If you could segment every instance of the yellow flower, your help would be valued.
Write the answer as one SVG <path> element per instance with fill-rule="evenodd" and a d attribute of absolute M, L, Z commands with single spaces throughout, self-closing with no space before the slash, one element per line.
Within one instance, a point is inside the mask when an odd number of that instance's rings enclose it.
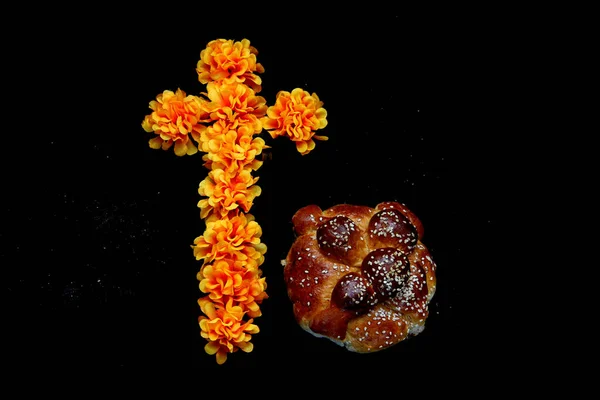
<path fill-rule="evenodd" d="M 210 213 L 215 212 L 223 217 L 239 207 L 245 212 L 249 211 L 255 198 L 261 194 L 261 188 L 255 184 L 259 178 L 251 176 L 251 171 L 247 169 L 242 170 L 233 175 L 228 174 L 222 169 L 212 169 L 206 178 L 200 182 L 198 191 L 201 196 L 207 196 L 207 198 L 203 199 L 198 202 L 198 206 L 201 210 L 201 218 L 206 218 Z"/>
<path fill-rule="evenodd" d="M 175 92 L 167 90 L 157 96 L 156 100 L 152 100 L 148 106 L 154 111 L 145 117 L 142 123 L 143 129 L 147 132 L 154 132 L 157 136 L 149 141 L 150 148 L 167 150 L 174 144 L 175 154 L 179 156 L 196 154 L 197 146 L 191 139 L 198 141 L 202 131 L 207 128 L 201 123 L 210 121 L 208 113 L 204 109 L 206 100 L 196 96 L 188 95 L 180 88 Z"/>
<path fill-rule="evenodd" d="M 229 299 L 225 306 L 213 303 L 209 298 L 206 297 L 198 299 L 198 303 L 204 315 L 198 318 L 200 329 L 200 335 L 209 341 L 205 346 L 206 353 L 210 355 L 216 355 L 216 360 L 219 365 L 223 364 L 227 360 L 227 355 L 240 349 L 245 352 L 251 352 L 254 344 L 250 343 L 252 335 L 259 332 L 259 327 L 253 324 L 253 319 L 244 322 L 243 318 L 245 313 L 242 307 L 233 304 L 233 300 Z"/>
<path fill-rule="evenodd" d="M 238 123 L 252 127 L 253 133 L 260 133 L 262 130 L 261 117 L 265 116 L 267 109 L 266 101 L 264 97 L 255 95 L 255 91 L 244 84 L 234 83 L 229 84 L 219 81 L 207 83 L 207 92 L 203 94 L 210 100 L 204 103 L 204 111 L 209 113 L 212 120 L 219 120 L 223 119 L 229 122 L 237 121 Z"/>
<path fill-rule="evenodd" d="M 201 51 L 200 55 L 200 59 L 197 63 L 196 70 L 198 74 L 198 79 L 203 85 L 213 81 L 222 81 L 226 83 L 244 83 L 249 86 L 257 93 L 261 91 L 261 78 L 254 73 L 263 73 L 265 68 L 259 63 L 257 63 L 256 57 L 258 53 L 257 49 L 250 45 L 250 41 L 246 39 L 236 42 L 232 40 L 221 39 L 217 39 L 209 42 L 206 48 Z"/>
<path fill-rule="evenodd" d="M 244 267 L 242 262 L 235 262 L 229 259 L 221 259 L 211 264 L 205 265 L 197 275 L 199 282 L 199 287 L 202 292 L 207 293 L 210 300 L 217 304 L 225 305 L 231 299 L 237 304 L 247 311 L 248 316 L 254 318 L 258 317 L 262 315 L 259 305 L 263 300 L 267 298 L 265 278 L 261 278 L 262 271 L 258 269 L 248 269 Z"/>
<path fill-rule="evenodd" d="M 322 140 L 328 140 L 328 137 L 315 135 L 315 131 L 327 127 L 327 111 L 322 107 L 323 103 L 315 93 L 311 94 L 300 88 L 295 88 L 292 92 L 282 91 L 278 92 L 276 98 L 276 103 L 272 106 L 268 107 L 267 116 L 260 118 L 264 129 L 268 130 L 272 138 L 280 136 L 287 136 L 296 143 L 297 150 L 304 156 L 314 149 L 315 145 L 313 139 Z"/>
<path fill-rule="evenodd" d="M 253 215 L 239 212 L 231 217 L 221 217 L 215 214 L 206 219 L 206 228 L 203 235 L 194 239 L 193 252 L 197 260 L 204 260 L 203 264 L 207 264 L 217 260 L 228 259 L 239 265 L 249 269 L 256 269 L 263 263 L 266 247 L 260 240 L 262 233 L 262 228 L 254 219 Z"/>

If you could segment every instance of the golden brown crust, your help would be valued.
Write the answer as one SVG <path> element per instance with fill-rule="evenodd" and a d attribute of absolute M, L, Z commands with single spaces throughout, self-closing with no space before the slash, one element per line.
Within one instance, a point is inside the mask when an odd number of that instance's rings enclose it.
<path fill-rule="evenodd" d="M 382 202 L 374 208 L 359 205 L 339 204 L 324 210 L 315 205 L 308 205 L 298 210 L 292 218 L 296 238 L 283 262 L 285 282 L 296 320 L 303 329 L 318 337 L 325 337 L 354 352 L 365 353 L 382 350 L 422 331 L 428 315 L 428 305 L 435 292 L 436 284 L 435 265 L 428 250 L 421 241 L 424 231 L 421 221 L 405 205 L 395 202 Z"/>

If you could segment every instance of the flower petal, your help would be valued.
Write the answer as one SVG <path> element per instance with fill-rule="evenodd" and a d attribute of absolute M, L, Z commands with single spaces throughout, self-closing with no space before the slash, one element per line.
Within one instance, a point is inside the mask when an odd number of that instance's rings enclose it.
<path fill-rule="evenodd" d="M 205 345 L 204 349 L 207 354 L 212 355 L 216 354 L 220 347 L 220 346 L 217 342 L 211 341 Z"/>

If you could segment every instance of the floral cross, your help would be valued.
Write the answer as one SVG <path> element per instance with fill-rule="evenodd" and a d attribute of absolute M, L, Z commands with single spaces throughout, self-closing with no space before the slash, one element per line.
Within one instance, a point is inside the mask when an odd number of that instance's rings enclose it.
<path fill-rule="evenodd" d="M 316 131 L 327 127 L 327 113 L 317 95 L 298 88 L 289 91 L 278 91 L 274 105 L 269 106 L 260 94 L 264 67 L 256 61 L 258 52 L 246 38 L 240 41 L 217 39 L 209 42 L 201 52 L 196 68 L 199 82 L 206 85 L 206 91 L 196 95 L 187 94 L 179 88 L 174 92 L 166 89 L 148 104 L 152 112 L 144 117 L 142 124 L 144 131 L 155 134 L 149 141 L 150 148 L 168 150 L 172 148 L 177 156 L 191 155 L 201 152 L 204 167 L 209 171 L 205 179 L 200 182 L 198 192 L 203 198 L 197 203 L 206 226 L 203 234 L 195 238 L 191 246 L 196 260 L 202 261 L 197 277 L 202 296 L 197 300 L 202 313 L 199 317 L 200 335 L 208 341 L 204 350 L 210 355 L 216 355 L 217 364 L 224 364 L 229 354 L 241 350 L 249 353 L 253 350 L 252 335 L 260 331 L 254 320 L 261 315 L 260 305 L 268 296 L 266 291 L 267 285 L 261 269 L 267 248 L 261 241 L 262 228 L 250 212 L 254 199 L 262 193 L 254 174 L 264 163 L 257 158 L 267 146 L 264 139 L 258 136 L 265 130 L 274 138 L 284 136 L 295 142 L 297 151 L 304 156 L 315 148 L 315 140 L 328 140 L 327 136 L 315 135 Z"/>

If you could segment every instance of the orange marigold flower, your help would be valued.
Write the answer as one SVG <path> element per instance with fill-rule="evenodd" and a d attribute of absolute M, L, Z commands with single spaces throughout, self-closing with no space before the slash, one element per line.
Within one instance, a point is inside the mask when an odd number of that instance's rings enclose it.
<path fill-rule="evenodd" d="M 202 132 L 199 139 L 199 144 L 198 149 L 206 153 L 211 152 L 217 152 L 221 145 L 225 134 L 231 130 L 239 131 L 242 134 L 251 136 L 255 133 L 253 128 L 251 125 L 240 123 L 241 121 L 235 119 L 231 120 L 224 119 L 220 119 L 215 121 L 204 130 Z"/>
<path fill-rule="evenodd" d="M 221 259 L 212 264 L 205 265 L 197 275 L 199 282 L 199 287 L 202 292 L 207 293 L 209 298 L 215 303 L 225 305 L 229 299 L 233 299 L 234 303 L 241 305 L 246 310 L 249 317 L 255 318 L 262 315 L 259 305 L 267 297 L 265 278 L 261 278 L 262 272 L 260 269 L 246 269 L 241 262 L 235 262 L 229 259 Z"/>
<path fill-rule="evenodd" d="M 241 131 L 231 130 L 219 138 L 211 140 L 207 143 L 208 153 L 202 157 L 205 162 L 204 166 L 209 169 L 221 169 L 230 175 L 234 175 L 244 168 L 248 168 L 255 171 L 264 163 L 255 157 L 260 154 L 265 146 L 265 141 L 261 138 L 250 135 Z"/>
<path fill-rule="evenodd" d="M 212 169 L 206 178 L 200 182 L 198 191 L 200 195 L 208 197 L 198 202 L 198 206 L 201 210 L 201 218 L 205 218 L 212 212 L 216 212 L 223 217 L 239 207 L 245 212 L 249 211 L 255 198 L 261 194 L 261 188 L 255 184 L 259 178 L 251 176 L 251 171 L 248 169 L 241 170 L 232 176 L 222 169 Z"/>
<path fill-rule="evenodd" d="M 206 100 L 196 96 L 188 95 L 180 88 L 175 92 L 167 90 L 157 96 L 155 100 L 150 101 L 149 107 L 154 111 L 145 117 L 142 123 L 143 129 L 147 132 L 154 132 L 157 136 L 149 141 L 150 148 L 167 150 L 174 144 L 175 154 L 179 156 L 195 154 L 198 150 L 196 145 L 191 139 L 199 141 L 202 131 L 207 128 L 200 122 L 209 122 L 210 118 L 203 104 Z"/>
<path fill-rule="evenodd" d="M 247 321 L 243 320 L 245 312 L 242 307 L 238 305 L 234 305 L 233 300 L 229 299 L 225 306 L 214 303 L 206 297 L 198 299 L 198 303 L 205 316 L 199 316 L 200 335 L 209 341 L 205 346 L 206 353 L 210 355 L 216 355 L 216 361 L 220 365 L 226 361 L 228 353 L 232 353 L 240 349 L 245 352 L 251 352 L 254 345 L 250 342 L 252 335 L 259 332 L 258 326 L 254 325 L 252 318 Z"/>
<path fill-rule="evenodd" d="M 268 130 L 272 138 L 287 135 L 292 141 L 296 142 L 296 148 L 304 156 L 314 149 L 315 145 L 313 139 L 322 140 L 328 140 L 328 136 L 323 136 L 315 135 L 315 131 L 327 127 L 327 111 L 322 107 L 323 103 L 315 93 L 312 94 L 300 88 L 295 88 L 291 93 L 286 91 L 279 91 L 276 96 L 276 103 L 272 106 L 268 107 L 267 116 L 260 118 L 264 129 Z"/>
<path fill-rule="evenodd" d="M 228 84 L 219 81 L 207 83 L 207 92 L 203 93 L 210 101 L 204 102 L 204 111 L 209 113 L 212 120 L 218 120 L 223 119 L 231 122 L 236 120 L 241 124 L 252 126 L 254 133 L 260 133 L 262 130 L 261 118 L 266 114 L 268 106 L 264 97 L 256 95 L 254 90 L 244 84 L 234 83 Z"/>
<path fill-rule="evenodd" d="M 257 93 L 261 91 L 261 78 L 255 73 L 264 73 L 264 68 L 256 59 L 258 52 L 256 48 L 250 45 L 250 41 L 246 39 L 235 42 L 233 40 L 217 39 L 209 42 L 206 48 L 201 51 L 196 70 L 198 74 L 198 79 L 202 84 L 206 84 L 212 81 L 222 81 L 226 83 L 244 83 L 251 87 Z"/>
<path fill-rule="evenodd" d="M 265 254 L 266 250 L 266 246 L 260 241 L 262 234 L 262 228 L 255 220 L 253 214 L 247 214 L 239 213 L 229 218 L 221 218 L 214 214 L 206 219 L 206 228 L 203 235 L 194 239 L 193 252 L 197 260 L 203 259 L 205 265 L 216 260 L 227 259 L 243 263 L 235 265 L 243 265 L 247 268 L 257 268 L 260 257 L 254 253 Z"/>

